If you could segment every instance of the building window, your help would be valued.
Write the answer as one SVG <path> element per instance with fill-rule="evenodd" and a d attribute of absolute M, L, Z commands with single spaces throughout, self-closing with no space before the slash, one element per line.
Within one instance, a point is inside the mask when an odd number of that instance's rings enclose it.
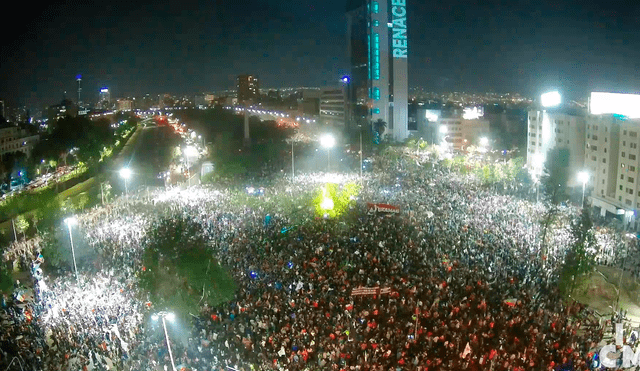
<path fill-rule="evenodd" d="M 619 201 L 623 201 L 621 199 L 621 196 L 619 196 Z"/>
<path fill-rule="evenodd" d="M 625 152 L 622 152 L 621 155 L 623 158 L 626 156 Z"/>
<path fill-rule="evenodd" d="M 625 203 L 630 206 L 631 204 L 632 206 L 632 201 L 627 199 L 626 198 Z"/>
<path fill-rule="evenodd" d="M 626 141 L 623 141 L 623 146 L 626 146 Z"/>
<path fill-rule="evenodd" d="M 598 140 L 598 136 L 597 135 L 593 135 L 592 138 L 594 140 Z"/>
<path fill-rule="evenodd" d="M 603 158 L 602 161 L 602 163 L 606 163 L 606 158 Z"/>
<path fill-rule="evenodd" d="M 373 1 L 372 4 L 372 10 L 374 14 L 377 14 L 379 11 L 379 5 L 377 1 Z"/>
<path fill-rule="evenodd" d="M 624 178 L 624 174 L 621 174 L 620 177 L 621 180 L 625 179 Z M 622 187 L 621 185 L 620 187 Z"/>
<path fill-rule="evenodd" d="M 627 130 L 624 130 L 623 133 L 623 135 L 627 135 Z"/>
<path fill-rule="evenodd" d="M 629 134 L 629 136 L 633 138 L 637 137 L 637 132 L 633 131 L 630 131 Z"/>
<path fill-rule="evenodd" d="M 379 26 L 379 22 L 378 20 L 374 20 L 373 22 L 373 26 L 375 27 Z"/>
<path fill-rule="evenodd" d="M 632 160 L 636 160 L 636 155 L 634 154 L 629 154 L 629 159 Z"/>
<path fill-rule="evenodd" d="M 630 177 L 628 177 L 628 182 L 633 183 L 634 183 L 634 178 Z"/>
<path fill-rule="evenodd" d="M 630 143 L 630 148 L 634 149 L 637 148 L 637 143 Z"/>
<path fill-rule="evenodd" d="M 627 188 L 627 193 L 629 194 L 633 194 L 633 189 Z"/>
<path fill-rule="evenodd" d="M 378 108 L 374 108 L 373 111 L 374 114 L 378 114 L 380 113 L 380 109 Z"/>
<path fill-rule="evenodd" d="M 635 170 L 635 166 L 631 166 L 630 164 L 629 169 L 630 171 L 635 172 L 636 168 Z"/>
<path fill-rule="evenodd" d="M 593 151 L 597 151 L 598 147 L 594 145 L 591 145 L 592 152 Z"/>
<path fill-rule="evenodd" d="M 380 91 L 378 87 L 374 87 L 373 90 L 373 99 L 378 100 L 380 100 Z"/>

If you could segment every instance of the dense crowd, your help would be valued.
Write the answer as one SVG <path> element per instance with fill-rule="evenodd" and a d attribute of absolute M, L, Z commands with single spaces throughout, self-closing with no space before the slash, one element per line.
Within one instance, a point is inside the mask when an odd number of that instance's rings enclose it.
<path fill-rule="evenodd" d="M 290 207 L 297 196 L 323 185 L 317 175 L 299 176 L 294 183 L 283 180 L 268 185 L 256 206 L 234 202 L 233 193 L 209 188 L 175 189 L 119 199 L 105 208 L 98 208 L 79 217 L 83 240 L 95 254 L 79 259 L 79 282 L 72 273 L 56 277 L 43 275 L 38 270 L 38 244 L 18 254 L 34 267 L 33 299 L 3 303 L 3 330 L 0 336 L 0 368 L 16 360 L 26 370 L 108 369 L 153 370 L 171 367 L 163 330 L 149 318 L 155 306 L 139 298 L 135 280 L 147 234 L 161 219 L 183 219 L 203 225 L 214 255 L 230 270 L 239 288 L 233 301 L 216 308 L 202 307 L 200 313 L 192 314 L 193 327 L 182 318 L 182 332 L 168 326 L 176 367 L 197 371 L 230 369 L 335 370 L 513 370 L 588 369 L 591 354 L 603 335 L 603 329 L 583 305 L 564 303 L 557 289 L 557 272 L 563 251 L 571 237 L 566 228 L 557 228 L 550 234 L 548 254 L 540 253 L 540 216 L 545 206 L 489 190 L 438 167 L 427 166 L 409 171 L 385 172 L 367 177 L 356 203 L 342 216 L 333 220 L 315 216 L 306 208 Z M 401 214 L 370 213 L 366 202 L 384 202 L 401 208 Z M 569 208 L 560 212 L 569 217 Z"/>

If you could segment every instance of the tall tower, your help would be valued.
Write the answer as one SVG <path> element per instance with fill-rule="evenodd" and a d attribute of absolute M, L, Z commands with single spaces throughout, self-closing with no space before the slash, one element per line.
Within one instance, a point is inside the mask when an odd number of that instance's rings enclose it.
<path fill-rule="evenodd" d="M 258 78 L 254 75 L 239 75 L 237 78 L 237 85 L 236 83 L 238 103 L 254 103 L 256 99 L 259 95 L 259 91 Z"/>
<path fill-rule="evenodd" d="M 394 140 L 401 141 L 409 137 L 407 112 L 408 98 L 407 63 L 407 21 L 406 0 L 350 0 L 347 7 L 348 49 L 348 56 L 351 67 L 351 82 L 349 86 L 349 112 L 351 112 L 351 126 L 363 121 L 370 125 L 379 120 L 383 120 L 388 125 L 384 134 L 390 134 Z"/>
<path fill-rule="evenodd" d="M 78 108 L 81 109 L 83 104 L 82 105 L 81 94 L 82 89 L 81 86 L 81 81 L 82 77 L 79 73 L 76 77 L 77 85 L 77 96 L 78 94 L 77 100 L 78 98 L 77 102 Z"/>

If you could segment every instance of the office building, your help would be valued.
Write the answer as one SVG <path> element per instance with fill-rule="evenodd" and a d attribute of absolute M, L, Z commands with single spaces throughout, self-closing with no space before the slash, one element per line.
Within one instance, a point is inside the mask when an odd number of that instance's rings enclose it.
<path fill-rule="evenodd" d="M 351 69 L 350 79 L 346 82 L 348 86 L 348 97 L 349 127 L 353 130 L 359 125 L 370 125 L 381 119 L 388 124 L 384 134 L 399 142 L 409 137 L 408 122 L 408 101 L 407 68 L 408 45 L 407 34 L 407 13 L 406 0 L 349 0 L 347 7 L 348 58 Z"/>
<path fill-rule="evenodd" d="M 259 95 L 259 87 L 258 78 L 253 75 L 239 75 L 237 78 L 236 89 L 237 87 L 237 96 L 239 104 L 248 104 L 255 103 Z"/>
<path fill-rule="evenodd" d="M 581 186 L 578 177 L 578 173 L 584 170 L 585 136 L 587 115 L 585 110 L 563 106 L 545 109 L 537 108 L 528 112 L 527 156 L 527 166 L 534 179 L 540 179 L 543 175 L 549 151 L 557 148 L 558 156 L 554 161 L 560 161 L 560 165 L 566 169 L 568 182 L 566 186 L 571 187 Z"/>
<path fill-rule="evenodd" d="M 110 109 L 112 105 L 111 104 L 111 97 L 109 89 L 106 87 L 104 87 L 100 89 L 97 107 L 99 109 Z"/>
<path fill-rule="evenodd" d="M 443 142 L 447 142 L 451 149 L 464 151 L 471 145 L 476 146 L 480 146 L 480 138 L 486 138 L 493 142 L 496 135 L 491 132 L 489 120 L 485 119 L 481 116 L 469 116 L 464 114 L 469 110 L 467 108 L 463 111 L 458 110 L 446 111 L 436 109 L 418 108 L 417 113 L 417 130 L 411 132 L 417 137 L 419 137 L 431 144 L 440 144 Z"/>
<path fill-rule="evenodd" d="M 134 103 L 133 100 L 129 99 L 118 99 L 117 102 L 117 106 L 119 111 L 131 111 L 133 108 Z"/>
<path fill-rule="evenodd" d="M 345 123 L 347 109 L 346 100 L 346 86 L 339 87 L 328 87 L 320 90 L 319 107 L 320 124 L 344 127 Z"/>
<path fill-rule="evenodd" d="M 9 153 L 22 152 L 29 158 L 34 147 L 40 139 L 39 135 L 35 132 L 36 128 L 31 128 L 31 130 L 26 126 L 22 127 L 4 123 L 0 123 L 0 158 L 4 158 L 4 155 Z"/>

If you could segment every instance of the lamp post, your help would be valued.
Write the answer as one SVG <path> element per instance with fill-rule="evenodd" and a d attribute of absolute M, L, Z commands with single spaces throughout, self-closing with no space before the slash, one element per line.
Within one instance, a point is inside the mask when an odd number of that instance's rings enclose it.
<path fill-rule="evenodd" d="M 169 353 L 172 366 L 172 371 L 176 371 L 176 369 L 171 349 L 165 319 L 168 319 L 172 323 L 175 319 L 175 315 L 170 312 L 162 311 L 158 313 L 153 315 L 152 314 L 152 319 L 157 322 L 158 318 L 162 318 L 162 322 L 165 334 L 167 345 L 168 351 Z"/>
<path fill-rule="evenodd" d="M 78 281 L 78 277 L 76 261 L 75 254 L 74 245 L 72 235 L 72 231 L 71 227 L 74 225 L 77 225 L 77 218 L 74 216 L 73 216 L 66 218 L 64 221 L 68 228 L 68 230 L 71 246 L 74 265 L 74 269 L 76 278 L 77 283 Z"/>
<path fill-rule="evenodd" d="M 191 177 L 190 172 L 189 157 L 192 156 L 196 156 L 198 152 L 196 148 L 192 146 L 188 146 L 185 150 L 185 156 L 187 164 L 188 182 L 188 184 L 189 188 L 191 184 L 190 181 Z"/>
<path fill-rule="evenodd" d="M 328 161 L 327 173 L 330 169 L 330 152 L 331 148 L 335 146 L 335 141 L 336 143 L 335 137 L 334 137 L 330 134 L 324 134 L 324 135 L 320 137 L 320 140 L 321 146 L 327 149 Z"/>
<path fill-rule="evenodd" d="M 131 177 L 132 173 L 131 169 L 127 168 L 122 168 L 119 172 L 120 177 L 124 179 L 125 183 L 125 195 L 128 195 L 128 179 Z"/>
<path fill-rule="evenodd" d="M 295 179 L 295 174 L 294 157 L 294 141 L 292 138 L 291 143 L 291 157 L 292 175 L 292 180 Z"/>
<path fill-rule="evenodd" d="M 586 187 L 586 183 L 588 182 L 589 178 L 589 173 L 586 171 L 582 171 L 578 173 L 578 180 L 582 182 L 582 195 L 581 208 L 584 208 L 585 191 Z"/>
<path fill-rule="evenodd" d="M 360 128 L 360 173 L 361 179 L 363 176 L 363 154 L 362 135 L 362 128 Z"/>

